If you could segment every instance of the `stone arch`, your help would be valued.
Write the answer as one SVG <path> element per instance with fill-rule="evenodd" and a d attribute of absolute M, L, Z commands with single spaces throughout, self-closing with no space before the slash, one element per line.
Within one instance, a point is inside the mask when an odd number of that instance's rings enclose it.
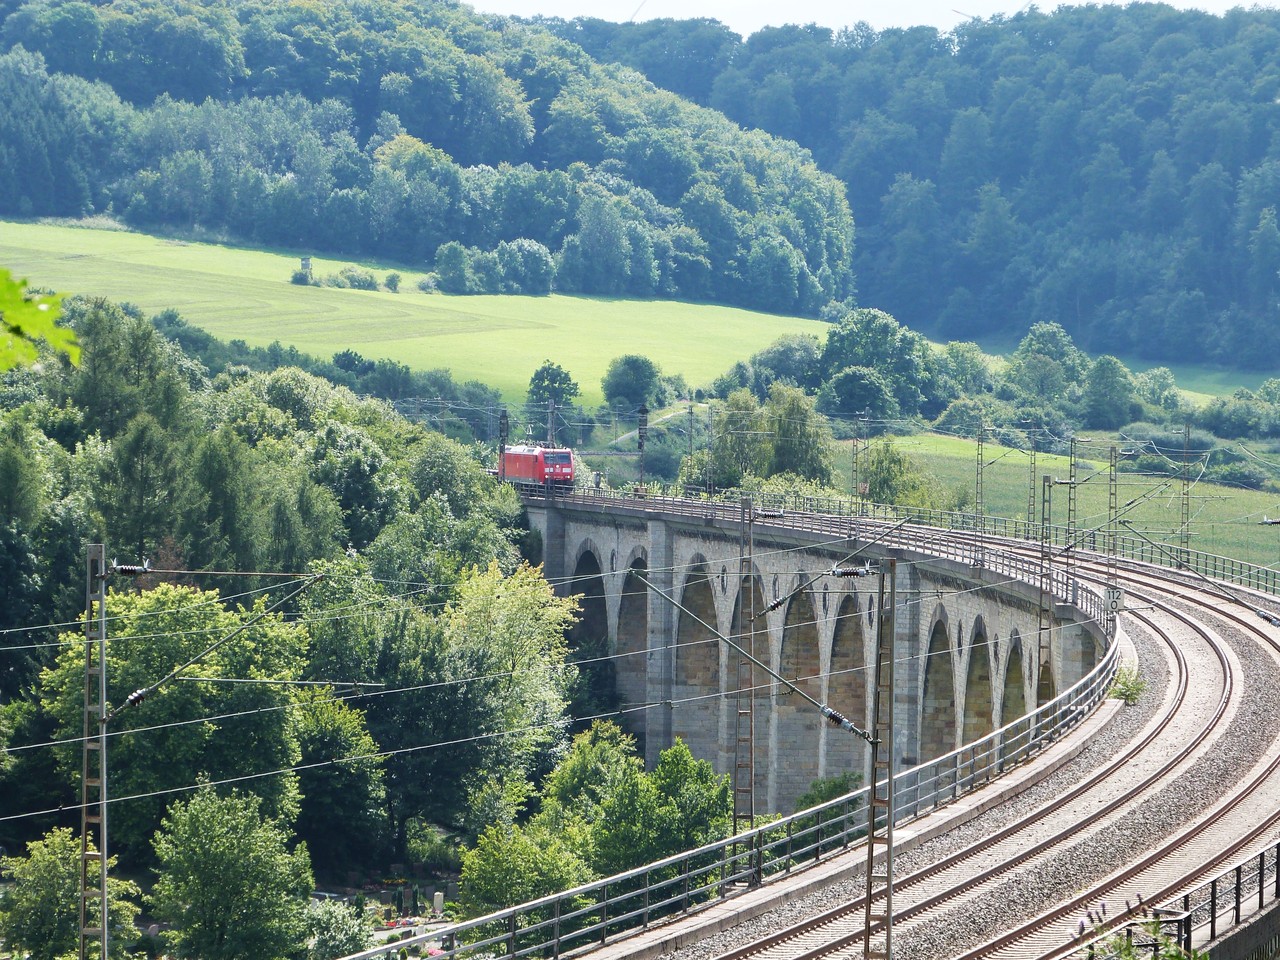
<path fill-rule="evenodd" d="M 1011 634 L 1002 688 L 1003 693 L 1002 698 L 1001 721 L 1003 726 L 1027 714 L 1025 670 L 1024 658 L 1020 636 L 1016 629 Z"/>
<path fill-rule="evenodd" d="M 784 677 L 795 682 L 798 687 L 810 696 L 820 700 L 821 694 L 818 625 L 815 611 L 809 591 L 802 590 L 792 598 L 788 605 L 783 630 L 779 672 Z M 780 696 L 786 697 L 791 693 L 788 687 L 778 691 Z"/>
<path fill-rule="evenodd" d="M 680 592 L 681 609 L 678 613 L 673 690 L 673 737 L 683 738 L 697 757 L 716 758 L 719 744 L 720 642 L 714 631 L 717 622 L 712 579 L 705 562 L 698 560 L 689 568 Z"/>
<path fill-rule="evenodd" d="M 867 720 L 869 676 L 866 667 L 865 636 L 856 593 L 850 592 L 840 600 L 832 638 L 826 702 L 860 728 L 866 729 Z M 861 740 L 843 731 L 826 727 L 828 735 L 827 774 L 836 775 L 850 770 L 859 771 L 864 753 Z"/>
<path fill-rule="evenodd" d="M 1001 714 L 1001 726 L 1010 726 L 1004 737 L 1004 742 L 1007 746 L 1004 758 L 1007 762 L 1016 762 L 1025 752 L 1028 721 L 1021 719 L 1027 712 L 1024 670 L 1024 661 L 1020 637 L 1015 629 L 1011 636 L 1002 687 Z"/>
<path fill-rule="evenodd" d="M 1057 686 L 1049 660 L 1042 656 L 1037 677 L 1036 696 L 1037 706 L 1042 706 L 1056 698 L 1057 694 Z"/>
<path fill-rule="evenodd" d="M 774 700 L 776 746 L 774 755 L 787 756 L 787 763 L 779 764 L 776 787 L 778 795 L 787 806 L 805 792 L 820 773 L 819 753 L 821 734 L 821 719 L 816 707 L 789 687 L 778 683 Z M 779 674 L 790 680 L 809 697 L 822 703 L 822 684 L 818 625 L 812 596 L 808 590 L 801 590 L 788 603 L 784 621 L 779 659 Z"/>
<path fill-rule="evenodd" d="M 581 662 L 577 681 L 571 693 L 572 710 L 576 716 L 588 716 L 616 709 L 618 701 L 614 661 L 606 657 L 610 651 L 608 610 L 604 579 L 600 559 L 593 545 L 587 543 L 578 557 L 573 575 L 566 585 L 568 594 L 581 594 L 579 620 L 568 630 L 567 639 L 571 661 Z"/>
<path fill-rule="evenodd" d="M 947 621 L 944 611 L 939 610 L 932 629 L 927 650 L 921 706 L 920 742 L 920 757 L 922 761 L 933 759 L 955 749 L 956 731 L 956 714 L 954 680 L 955 675 Z"/>
<path fill-rule="evenodd" d="M 616 658 L 617 694 L 621 706 L 645 703 L 648 698 L 647 682 L 648 672 L 647 660 L 649 593 L 647 585 L 642 578 L 647 571 L 647 563 L 643 555 L 631 560 L 624 578 L 619 607 L 617 626 Z M 640 754 L 644 755 L 645 714 L 641 711 L 623 713 L 621 721 L 624 728 L 637 737 Z"/>
<path fill-rule="evenodd" d="M 969 744 L 986 736 L 994 730 L 994 695 L 991 665 L 991 642 L 982 617 L 976 617 L 970 635 L 965 687 L 963 730 L 962 743 Z"/>
<path fill-rule="evenodd" d="M 757 573 L 748 577 L 739 578 L 739 589 L 734 599 L 730 638 L 736 644 L 749 651 L 754 636 L 754 657 L 773 666 L 770 648 L 767 619 L 764 613 L 766 607 L 762 579 Z M 731 668 L 736 664 L 737 654 L 730 649 L 728 656 Z M 757 686 L 769 686 L 768 678 L 756 677 Z M 736 689 L 731 682 L 728 689 Z"/>

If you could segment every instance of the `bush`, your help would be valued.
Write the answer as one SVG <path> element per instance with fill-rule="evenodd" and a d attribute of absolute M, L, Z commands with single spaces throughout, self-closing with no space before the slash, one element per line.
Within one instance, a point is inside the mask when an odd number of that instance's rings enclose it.
<path fill-rule="evenodd" d="M 1131 706 L 1137 703 L 1148 686 L 1148 682 L 1142 679 L 1135 668 L 1121 668 L 1116 674 L 1108 693 L 1110 697 L 1121 699 L 1126 705 Z"/>
<path fill-rule="evenodd" d="M 370 271 L 350 266 L 341 269 L 337 275 L 344 281 L 344 286 L 354 289 L 374 291 L 378 290 L 378 283 L 374 274 Z"/>
<path fill-rule="evenodd" d="M 291 274 L 290 283 L 297 285 L 312 285 L 313 281 L 311 273 L 308 270 L 298 269 Z"/>
<path fill-rule="evenodd" d="M 401 275 L 396 272 L 389 272 L 384 279 L 384 285 L 387 290 L 394 293 L 398 293 L 401 280 Z"/>

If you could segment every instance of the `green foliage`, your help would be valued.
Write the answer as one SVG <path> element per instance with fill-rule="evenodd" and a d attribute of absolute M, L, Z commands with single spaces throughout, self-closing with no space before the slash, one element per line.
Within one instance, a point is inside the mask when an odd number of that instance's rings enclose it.
<path fill-rule="evenodd" d="M 661 753 L 657 768 L 647 775 L 635 769 L 623 772 L 601 805 L 600 815 L 592 827 L 592 863 L 600 875 L 614 874 L 727 836 L 732 821 L 728 777 L 716 775 L 708 762 L 694 759 L 683 741 L 678 739 L 674 745 Z"/>
<path fill-rule="evenodd" d="M 589 867 L 558 835 L 535 825 L 527 829 L 495 825 L 487 829 L 474 848 L 464 853 L 460 883 L 464 908 L 470 915 L 479 915 L 555 893 L 589 882 L 594 877 Z"/>
<path fill-rule="evenodd" d="M 768 398 L 761 411 L 764 427 L 771 448 L 765 475 L 772 475 L 788 472 L 819 484 L 829 484 L 833 477 L 830 427 L 816 409 L 815 401 L 798 388 L 775 382 L 770 388 Z"/>
<path fill-rule="evenodd" d="M 589 824 L 599 819 L 604 800 L 611 795 L 617 782 L 622 778 L 642 772 L 643 763 L 636 753 L 635 738 L 624 733 L 614 721 L 597 720 L 585 731 L 575 736 L 568 752 L 542 784 L 543 804 L 553 803 Z"/>
<path fill-rule="evenodd" d="M 1137 670 L 1132 668 L 1122 668 L 1117 671 L 1107 695 L 1122 700 L 1126 705 L 1133 706 L 1138 702 L 1149 685 L 1148 681 L 1141 678 Z"/>
<path fill-rule="evenodd" d="M 580 394 L 579 386 L 564 368 L 549 360 L 544 360 L 543 364 L 536 370 L 530 379 L 527 400 L 527 404 L 531 411 L 545 411 L 548 401 L 554 401 L 559 407 L 571 402 Z"/>
<path fill-rule="evenodd" d="M 950 506 L 937 478 L 925 471 L 910 457 L 886 440 L 872 445 L 866 457 L 860 475 L 861 482 L 867 483 L 867 496 L 873 502 L 937 509 L 945 509 Z"/>
<path fill-rule="evenodd" d="M 57 325 L 61 307 L 61 297 L 30 294 L 26 291 L 26 280 L 15 281 L 9 271 L 0 269 L 0 372 L 21 363 L 32 363 L 38 358 L 38 343 L 43 342 L 55 351 L 66 356 L 73 362 L 78 362 L 79 348 L 73 331 Z"/>
<path fill-rule="evenodd" d="M 615 406 L 633 411 L 653 399 L 658 386 L 659 370 L 656 364 L 645 356 L 634 354 L 625 354 L 611 360 L 601 382 L 606 401 Z"/>
<path fill-rule="evenodd" d="M 374 866 L 386 849 L 386 796 L 383 759 L 375 756 L 379 748 L 367 730 L 363 714 L 313 687 L 297 696 L 295 715 L 300 755 L 299 787 L 301 796 L 295 831 L 307 845 L 316 873 L 338 876 L 357 868 Z"/>
<path fill-rule="evenodd" d="M 802 811 L 850 793 L 858 787 L 862 780 L 862 775 L 853 771 L 814 780 L 806 791 L 796 800 L 795 811 Z"/>
<path fill-rule="evenodd" d="M 374 945 L 372 925 L 362 911 L 340 901 L 326 899 L 308 903 L 305 918 L 306 935 L 308 943 L 307 960 L 332 960 L 362 951 Z"/>
<path fill-rule="evenodd" d="M 1280 143 L 1248 131 L 1275 128 L 1267 97 L 1243 100 L 1232 92 L 1274 78 L 1276 16 L 1268 9 L 1229 19 L 1143 5 L 1026 9 L 1014 15 L 967 20 L 951 31 L 786 26 L 767 28 L 748 38 L 712 33 L 710 26 L 678 19 L 614 25 L 583 17 L 549 26 L 595 56 L 643 70 L 652 81 L 724 111 L 735 122 L 794 139 L 844 182 L 863 236 L 879 239 L 859 246 L 855 261 L 862 301 L 951 337 L 1017 339 L 1031 322 L 1059 322 L 1093 352 L 1136 352 L 1147 359 L 1193 359 L 1206 352 L 1221 362 L 1264 369 L 1277 344 L 1280 238 L 1274 215 Z M 1091 35 L 1108 37 L 1104 45 L 1080 42 Z"/>
<path fill-rule="evenodd" d="M 1207 952 L 1193 949 L 1189 951 L 1184 950 L 1177 935 L 1167 933 L 1162 929 L 1159 921 L 1153 920 L 1114 934 L 1094 949 L 1098 956 L 1120 960 L 1137 960 L 1148 957 L 1158 960 L 1207 960 Z"/>
<path fill-rule="evenodd" d="M 213 779 L 248 775 L 294 765 L 300 756 L 297 737 L 288 713 L 279 709 L 289 702 L 288 688 L 272 684 L 218 684 L 182 680 L 165 685 L 115 722 L 117 731 L 143 724 L 162 728 L 120 737 L 113 744 L 113 785 L 122 794 L 144 794 L 189 786 L 202 777 Z M 236 629 L 267 605 L 263 600 L 239 614 L 222 609 L 216 593 L 163 584 L 145 593 L 111 593 L 107 604 L 112 626 L 108 665 L 108 701 L 121 704 L 130 692 L 150 685 Z M 307 643 L 305 632 L 272 614 L 250 627 L 237 640 L 220 647 L 184 672 L 183 677 L 299 678 Z M 59 739 L 78 738 L 83 722 L 83 654 L 73 642 L 39 678 L 40 706 L 55 719 Z M 136 799 L 113 813 L 112 846 L 133 863 L 145 862 L 152 834 L 160 824 L 167 798 Z M 287 774 L 254 781 L 269 813 L 290 823 L 298 810 L 297 778 Z M 79 775 L 78 753 L 68 749 L 58 752 L 65 777 Z M 245 714 L 215 721 L 203 719 L 224 714 Z"/>
<path fill-rule="evenodd" d="M 26 855 L 0 858 L 0 873 L 12 882 L 0 897 L 0 937 L 9 948 L 18 950 L 33 960 L 54 960 L 77 949 L 79 923 L 80 841 L 69 828 L 55 828 L 42 838 L 27 844 Z M 135 922 L 139 909 L 136 902 L 140 891 L 135 883 L 109 875 L 116 864 L 116 857 L 109 862 L 108 893 L 111 957 L 126 957 L 126 947 L 138 934 Z M 89 883 L 100 884 L 102 877 L 91 868 Z"/>
<path fill-rule="evenodd" d="M 279 245 L 420 262 L 436 256 L 441 290 L 546 295 L 553 287 L 591 293 L 677 296 L 747 304 L 760 292 L 771 306 L 815 313 L 827 301 L 851 294 L 853 220 L 840 187 L 794 147 L 740 127 L 591 59 L 534 25 L 512 32 L 460 8 L 426 10 L 414 0 L 380 0 L 372 9 L 343 7 L 306 14 L 252 4 L 234 15 L 219 7 L 189 0 L 171 11 L 154 2 L 123 9 L 23 4 L 3 28 L 0 94 L 31 120 L 0 125 L 3 142 L 17 144 L 0 162 L 0 180 L 22 186 L 0 200 L 0 214 L 73 215 L 110 206 L 134 226 L 155 224 Z M 760 248 L 780 267 L 743 281 L 740 267 Z M 722 183 L 716 216 L 693 188 L 703 182 Z"/>
<path fill-rule="evenodd" d="M 170 808 L 154 840 L 159 873 L 151 898 L 156 916 L 175 925 L 165 936 L 177 957 L 204 960 L 234 960 L 252 956 L 271 957 L 291 955 L 303 949 L 306 932 L 306 898 L 313 886 L 306 846 L 289 851 L 289 832 L 276 822 L 262 815 L 257 797 L 234 794 L 222 798 L 208 786 Z"/>

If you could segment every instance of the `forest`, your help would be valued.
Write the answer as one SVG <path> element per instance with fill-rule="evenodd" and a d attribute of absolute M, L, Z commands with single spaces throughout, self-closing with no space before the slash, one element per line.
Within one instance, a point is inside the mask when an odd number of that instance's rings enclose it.
<path fill-rule="evenodd" d="M 598 64 L 575 45 L 540 28 L 480 17 L 457 4 L 417 0 L 324 3 L 130 0 L 105 4 L 0 1 L 0 97 L 10 106 L 0 118 L 0 215 L 77 217 L 101 213 L 133 226 L 433 267 L 441 290 L 460 293 L 560 291 L 727 302 L 809 315 L 852 294 L 853 222 L 842 186 L 796 144 L 754 131 L 652 85 L 633 69 Z"/>
<path fill-rule="evenodd" d="M 1280 90 L 1280 12 L 1236 9 L 1222 18 L 1152 3 L 1073 7 L 967 21 L 954 30 L 770 27 L 744 39 L 714 21 L 507 20 L 444 2 L 389 0 L 360 4 L 3 1 L 0 22 L 0 92 L 15 107 L 0 118 L 0 213 L 19 216 L 107 214 L 139 227 L 369 256 L 433 268 L 439 289 L 455 292 L 570 291 L 711 300 L 816 316 L 830 302 L 870 304 L 939 339 L 1015 342 L 1032 322 L 1059 322 L 1084 349 L 1164 362 L 1192 359 L 1258 368 L 1278 346 L 1280 142 L 1274 105 Z"/>
<path fill-rule="evenodd" d="M 116 879 L 114 929 L 118 946 L 199 958 L 334 957 L 368 945 L 368 922 L 337 903 L 304 905 L 315 884 L 398 889 L 406 913 L 434 871 L 462 881 L 460 911 L 479 913 L 675 852 L 727 830 L 727 783 L 679 743 L 646 773 L 632 739 L 605 721 L 618 708 L 608 663 L 576 666 L 594 648 L 577 631 L 577 599 L 557 596 L 536 565 L 541 546 L 525 527 L 516 494 L 485 471 L 486 452 L 405 420 L 387 405 L 289 366 L 260 373 L 226 362 L 215 372 L 158 333 L 152 321 L 104 300 L 66 300 L 62 321 L 78 335 L 78 362 L 51 352 L 0 375 L 0 841 L 0 869 L 15 885 L 0 897 L 0 936 L 9 948 L 52 960 L 74 950 L 83 679 L 84 543 L 102 542 L 133 571 L 109 580 L 109 702 L 117 706 L 186 662 L 182 676 L 134 698 L 113 724 L 111 849 Z M 134 922 L 143 903 L 148 919 L 168 922 L 164 940 L 140 936 Z M 621 828 L 645 830 L 645 844 Z"/>
<path fill-rule="evenodd" d="M 861 23 L 837 32 L 810 25 L 766 28 L 744 39 L 717 22 L 661 20 L 621 25 L 590 18 L 536 21 L 601 60 L 633 66 L 658 85 L 718 110 L 739 123 L 796 141 L 845 184 L 859 231 L 854 258 L 859 300 L 941 339 L 1016 342 L 1032 322 L 1057 322 L 1086 350 L 1165 362 L 1205 359 L 1235 368 L 1267 368 L 1280 343 L 1280 238 L 1275 215 L 1280 189 L 1280 11 L 1242 6 L 1221 17 L 1155 3 L 1064 6 L 1047 14 L 1033 4 L 1014 15 L 970 20 L 945 35 L 929 27 L 875 31 Z"/>
<path fill-rule="evenodd" d="M 1256 10 L 1215 18 L 1152 4 L 1026 12 L 963 25 L 954 32 L 776 27 L 743 40 L 714 22 L 511 21 L 428 0 L 325 2 L 0 2 L 0 215 L 102 218 L 140 229 L 413 264 L 443 293 L 581 293 L 720 301 L 827 320 L 825 337 L 784 337 L 705 384 L 675 383 L 643 357 L 617 357 L 603 385 L 608 407 L 574 413 L 568 443 L 588 441 L 597 422 L 681 397 L 712 402 L 715 440 L 654 429 L 649 475 L 706 488 L 828 490 L 835 481 L 832 439 L 933 428 L 1051 450 L 1082 427 L 1146 438 L 1153 453 L 1132 467 L 1168 472 L 1173 445 L 1203 453 L 1205 478 L 1248 487 L 1274 486 L 1273 467 L 1214 438 L 1280 439 L 1280 379 L 1191 408 L 1166 366 L 1135 374 L 1113 355 L 1262 366 L 1278 341 L 1280 14 Z M 151 563 L 111 582 L 111 703 L 196 657 L 188 673 L 121 715 L 113 748 L 119 943 L 191 957 L 333 957 L 368 942 L 363 919 L 303 898 L 318 883 L 409 882 L 392 864 L 461 879 L 456 911 L 475 914 L 613 872 L 725 834 L 727 782 L 677 743 L 650 772 L 610 717 L 617 707 L 608 660 L 537 566 L 541 551 L 513 493 L 488 474 L 499 396 L 491 387 L 345 350 L 330 358 L 214 340 L 171 311 L 149 318 L 128 305 L 71 296 L 55 329 L 28 293 L 0 306 L 23 351 L 0 385 L 0 867 L 15 883 L 0 901 L 0 938 L 40 959 L 73 950 L 74 917 L 40 912 L 75 888 L 85 543 L 102 542 L 124 563 Z M 967 493 L 942 489 L 884 443 L 866 461 L 874 500 L 963 509 Z M 548 401 L 570 410 L 579 385 L 550 357 L 531 382 L 526 420 L 537 422 Z M 388 401 L 414 395 L 438 398 L 433 427 L 402 417 Z M 255 870 L 218 900 L 204 878 L 235 863 Z M 136 932 L 138 911 L 171 924 L 160 943 Z M 197 853 L 208 836 L 225 837 L 226 864 Z M 229 946 L 228 905 L 252 903 Z M 995 364 L 974 340 L 1017 344 Z"/>
<path fill-rule="evenodd" d="M 84 543 L 107 541 L 112 556 L 148 565 L 111 578 L 109 701 L 119 705 L 184 662 L 191 667 L 119 715 L 112 745 L 116 942 L 179 956 L 333 958 L 368 944 L 368 921 L 337 902 L 303 905 L 315 884 L 398 890 L 400 909 L 412 911 L 418 883 L 460 881 L 452 915 L 475 915 L 606 876 L 724 836 L 730 827 L 728 782 L 677 742 L 650 771 L 614 719 L 619 703 L 606 643 L 579 623 L 576 598 L 559 596 L 536 565 L 541 553 L 513 491 L 491 477 L 493 393 L 344 352 L 325 362 L 286 350 L 224 345 L 168 313 L 148 318 L 129 306 L 76 297 L 61 300 L 63 340 L 0 375 L 0 766 L 0 846 L 0 866 L 15 884 L 0 900 L 0 937 L 34 957 L 56 959 L 75 945 L 71 908 L 42 928 L 40 904 L 75 901 L 83 649 L 76 621 L 84 607 Z M 1055 449 L 1082 424 L 1148 438 L 1151 452 L 1132 467 L 1167 472 L 1180 424 L 1194 419 L 1196 456 L 1215 446 L 1205 477 L 1246 487 L 1274 483 L 1269 473 L 1209 435 L 1280 436 L 1280 379 L 1191 411 L 1165 368 L 1134 375 L 1113 357 L 1088 358 L 1058 324 L 1036 324 L 998 371 L 973 343 L 951 342 L 940 352 L 883 312 L 858 308 L 832 318 L 827 337 L 785 336 L 701 388 L 720 425 L 689 457 L 655 431 L 655 460 L 685 485 L 832 494 L 833 430 L 873 435 L 921 426 Z M 968 493 L 944 488 L 888 443 L 875 443 L 864 464 L 869 497 L 878 502 L 963 510 Z M 453 389 L 461 416 L 443 421 L 456 440 L 405 418 L 373 393 L 409 379 Z M 608 366 L 603 392 L 619 412 L 659 399 L 671 386 L 645 357 L 622 356 Z M 551 360 L 530 380 L 530 419 L 545 400 L 571 404 L 579 385 Z M 816 782 L 800 806 L 848 791 L 847 779 Z M 170 925 L 162 940 L 137 933 L 138 911 Z M 211 898 L 207 878 L 224 869 L 240 878 Z M 226 919 L 246 900 L 256 907 L 231 930 Z"/>

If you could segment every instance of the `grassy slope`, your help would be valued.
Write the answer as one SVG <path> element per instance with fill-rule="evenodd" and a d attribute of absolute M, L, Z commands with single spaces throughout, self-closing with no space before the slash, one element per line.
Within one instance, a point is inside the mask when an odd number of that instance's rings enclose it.
<path fill-rule="evenodd" d="M 174 307 L 190 322 L 221 337 L 263 346 L 277 339 L 322 357 L 349 346 L 368 356 L 392 358 L 418 369 L 449 367 L 460 381 L 473 378 L 497 387 L 511 400 L 523 397 L 531 373 L 545 357 L 564 365 L 583 387 L 586 403 L 600 401 L 599 380 L 610 358 L 631 351 L 651 356 L 668 373 L 681 373 L 694 385 L 702 384 L 785 332 L 823 332 L 820 323 L 715 306 L 568 297 L 455 297 L 421 294 L 414 288 L 419 275 L 405 270 L 401 294 L 295 287 L 287 281 L 298 260 L 292 255 L 166 240 L 133 233 L 0 221 L 0 263 L 39 286 L 130 301 L 151 312 Z M 1258 526 L 1262 513 L 1280 514 L 1277 495 L 1200 485 L 1192 504 L 1194 547 L 1264 563 L 1280 563 L 1280 527 Z M 988 514 L 1025 517 L 1029 472 L 1027 454 L 987 445 L 983 492 Z M 972 442 L 945 437 L 913 436 L 897 442 L 948 486 L 974 487 L 975 452 Z M 1127 516 L 1159 540 L 1171 535 L 1180 517 L 1179 482 Z M 1080 467 L 1081 478 L 1100 468 L 1103 473 L 1079 488 L 1078 522 L 1082 528 L 1106 523 L 1107 497 L 1105 449 L 1098 462 Z M 1178 380 L 1225 393 L 1247 380 L 1209 371 L 1179 368 Z M 1122 504 L 1155 488 L 1161 481 L 1124 474 L 1118 498 Z M 1036 474 L 1066 475 L 1064 458 L 1039 456 Z M 345 262 L 314 260 L 317 276 L 335 272 Z M 1054 517 L 1065 519 L 1065 498 L 1060 487 Z M 847 484 L 850 467 L 847 447 L 838 460 Z"/>
<path fill-rule="evenodd" d="M 287 281 L 299 262 L 294 255 L 161 239 L 136 233 L 0 221 L 0 264 L 38 286 L 132 302 L 150 313 L 174 307 L 187 321 L 225 340 L 239 338 L 261 347 L 275 340 L 323 358 L 349 347 L 371 358 L 391 358 L 416 369 L 449 368 L 457 380 L 475 379 L 498 388 L 510 400 L 522 399 L 533 371 L 548 357 L 566 368 L 583 389 L 583 401 L 592 405 L 603 399 L 599 383 L 610 359 L 628 352 L 651 357 L 666 374 L 682 374 L 692 387 L 706 384 L 733 364 L 787 333 L 825 333 L 820 322 L 711 305 L 561 296 L 541 297 L 426 295 L 415 288 L 422 274 L 403 270 L 400 294 L 294 286 Z M 314 276 L 330 275 L 348 262 L 313 259 Z M 392 267 L 375 266 L 379 280 Z"/>
<path fill-rule="evenodd" d="M 1263 515 L 1280 516 L 1280 495 L 1202 483 L 1192 486 L 1190 546 L 1194 549 L 1272 566 L 1280 564 L 1280 527 L 1258 525 Z M 1181 481 L 1119 472 L 1117 498 L 1121 512 L 1131 500 L 1147 498 L 1123 515 L 1156 542 L 1177 544 L 1181 510 Z M 984 445 L 984 507 L 987 514 L 1025 519 L 1029 482 L 1029 455 L 989 443 Z M 896 438 L 895 442 L 923 468 L 936 476 L 949 488 L 975 489 L 976 446 L 972 441 L 932 435 Z M 1077 468 L 1078 485 L 1077 527 L 1081 530 L 1106 527 L 1108 508 L 1109 443 L 1102 442 L 1097 449 L 1081 447 Z M 1038 454 L 1036 465 L 1037 522 L 1042 475 L 1065 478 L 1070 470 L 1067 457 Z M 1066 523 L 1067 511 L 1066 487 L 1053 489 L 1053 522 Z M 847 484 L 850 468 L 849 446 L 844 443 L 837 462 Z"/>

